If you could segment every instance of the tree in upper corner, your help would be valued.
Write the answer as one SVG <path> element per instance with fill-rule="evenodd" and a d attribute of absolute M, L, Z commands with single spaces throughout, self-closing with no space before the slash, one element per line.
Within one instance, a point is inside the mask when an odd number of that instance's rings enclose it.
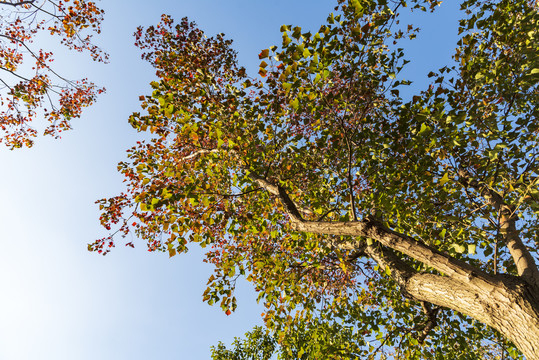
<path fill-rule="evenodd" d="M 536 2 L 524 0 L 464 0 L 459 41 L 451 64 L 430 73 L 431 83 L 424 89 L 415 88 L 399 74 L 408 61 L 398 42 L 415 37 L 416 29 L 400 22 L 399 13 L 411 8 L 434 10 L 437 1 L 339 0 L 336 10 L 316 33 L 304 32 L 300 27 L 282 26 L 282 46 L 262 50 L 258 77 L 249 77 L 223 35 L 208 37 L 185 18 L 177 25 L 166 15 L 159 25 L 137 31 L 137 43 L 157 72 L 152 94 L 141 98 L 144 113 L 134 113 L 129 121 L 137 130 L 151 132 L 151 140 L 138 142 L 118 168 L 126 177 L 128 192 L 100 201 L 105 228 L 117 227 L 116 233 L 89 245 L 89 249 L 106 254 L 115 244 L 114 234 L 126 235 L 131 232 L 148 241 L 149 250 L 168 251 L 171 257 L 186 250 L 191 241 L 208 248 L 206 261 L 216 266 L 203 298 L 211 304 L 218 302 L 228 314 L 235 309 L 234 286 L 240 275 L 252 282 L 267 310 L 263 316 L 268 331 L 287 358 L 332 359 L 362 358 L 471 359 L 507 356 L 539 359 L 539 271 L 536 265 L 539 229 L 538 145 L 539 16 Z"/>
<path fill-rule="evenodd" d="M 40 0 L 30 0 L 22 1 L 0 1 L 0 86 L 0 103 L 2 107 L 0 114 L 0 142 L 11 148 L 31 146 L 39 131 L 32 124 L 37 117 L 44 117 L 49 124 L 44 129 L 42 133 L 58 137 L 61 132 L 71 128 L 70 119 L 80 117 L 83 108 L 92 104 L 96 95 L 104 91 L 85 79 L 73 81 L 65 78 L 55 70 L 52 63 L 54 59 L 53 52 L 33 46 L 35 38 L 47 34 L 59 37 L 61 44 L 71 50 L 89 52 L 94 61 L 107 61 L 107 55 L 91 42 L 92 34 L 85 34 L 86 29 L 99 34 L 104 12 L 93 2 L 85 0 L 66 0 L 62 1 Z"/>

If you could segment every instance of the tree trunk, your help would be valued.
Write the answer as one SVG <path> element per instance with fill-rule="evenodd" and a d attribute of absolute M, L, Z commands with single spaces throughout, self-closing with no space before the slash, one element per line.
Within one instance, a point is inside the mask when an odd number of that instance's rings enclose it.
<path fill-rule="evenodd" d="M 521 350 L 528 360 L 539 360 L 539 300 L 536 294 L 530 291 L 531 286 L 525 283 L 517 277 L 505 275 L 498 275 L 498 284 L 491 284 L 471 278 L 467 284 L 450 278 L 431 274 L 417 274 L 409 278 L 406 282 L 404 290 L 418 300 L 428 302 L 458 311 L 494 328 L 511 341 Z"/>

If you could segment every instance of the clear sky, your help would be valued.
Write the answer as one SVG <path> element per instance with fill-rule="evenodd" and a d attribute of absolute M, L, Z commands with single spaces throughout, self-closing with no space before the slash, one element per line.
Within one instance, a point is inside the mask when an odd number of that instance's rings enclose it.
<path fill-rule="evenodd" d="M 195 247 L 187 254 L 169 259 L 167 254 L 147 252 L 145 244 L 135 241 L 136 249 L 119 246 L 105 257 L 87 251 L 86 244 L 107 234 L 98 222 L 99 212 L 94 200 L 115 195 L 124 189 L 115 164 L 125 159 L 125 152 L 140 136 L 126 123 L 130 112 L 139 111 L 139 95 L 149 93 L 149 82 L 154 79 L 154 71 L 149 64 L 142 62 L 132 36 L 137 26 L 156 24 L 163 12 L 178 20 L 185 15 L 196 22 L 209 36 L 221 31 L 234 40 L 240 62 L 255 74 L 260 50 L 281 41 L 280 24 L 292 24 L 316 31 L 333 7 L 333 2 L 325 0 L 276 0 L 270 1 L 247 0 L 147 1 L 103 0 L 97 3 L 106 10 L 103 32 L 95 41 L 111 54 L 111 64 L 93 64 L 87 57 L 58 50 L 56 66 L 64 76 L 71 78 L 87 77 L 108 89 L 94 106 L 86 110 L 82 119 L 75 120 L 74 129 L 59 140 L 41 137 L 33 148 L 13 151 L 0 148 L 0 311 L 0 360 L 125 359 L 209 359 L 210 347 L 220 340 L 228 343 L 261 322 L 261 310 L 248 284 L 240 284 L 238 295 L 238 310 L 230 316 L 202 302 L 202 293 L 212 268 L 201 261 L 203 252 Z M 424 78 L 427 72 L 447 63 L 455 46 L 456 24 L 452 9 L 444 10 L 443 5 L 440 13 L 422 24 L 425 30 L 418 42 L 411 44 L 409 56 L 412 60 L 407 76 Z"/>

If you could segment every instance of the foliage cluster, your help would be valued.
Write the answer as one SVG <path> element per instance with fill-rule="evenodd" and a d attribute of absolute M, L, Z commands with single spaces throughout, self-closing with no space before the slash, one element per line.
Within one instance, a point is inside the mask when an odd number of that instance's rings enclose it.
<path fill-rule="evenodd" d="M 83 52 L 88 52 L 93 60 L 107 62 L 108 55 L 92 43 L 92 33 L 99 33 L 103 12 L 94 2 L 85 0 L 65 0 L 61 1 L 43 0 L 35 0 L 19 1 L 0 1 L 0 69 L 2 73 L 0 80 L 0 103 L 2 107 L 0 114 L 0 142 L 13 149 L 24 146 L 31 146 L 39 132 L 33 124 L 37 118 L 44 117 L 49 124 L 43 130 L 44 134 L 58 137 L 61 132 L 71 128 L 70 120 L 79 117 L 83 108 L 89 106 L 95 101 L 96 96 L 105 90 L 98 87 L 87 79 L 71 80 L 66 78 L 53 67 L 54 55 L 52 51 L 35 46 L 35 40 L 47 35 L 59 38 L 62 45 L 68 49 Z"/>

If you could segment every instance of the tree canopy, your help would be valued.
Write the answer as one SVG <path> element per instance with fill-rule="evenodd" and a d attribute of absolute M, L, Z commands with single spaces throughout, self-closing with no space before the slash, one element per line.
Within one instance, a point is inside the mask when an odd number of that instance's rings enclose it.
<path fill-rule="evenodd" d="M 100 48 L 92 43 L 92 34 L 87 32 L 99 33 L 103 12 L 94 2 L 85 0 L 67 0 L 61 1 L 41 0 L 11 1 L 0 1 L 0 68 L 3 72 L 0 76 L 0 99 L 3 109 L 0 113 L 0 141 L 12 149 L 33 144 L 34 139 L 40 132 L 33 122 L 39 118 L 46 118 L 47 126 L 43 126 L 43 134 L 58 137 L 61 132 L 71 128 L 70 120 L 79 117 L 83 108 L 90 105 L 95 101 L 96 95 L 105 91 L 85 78 L 78 80 L 67 79 L 53 66 L 54 56 L 52 51 L 35 46 L 34 40 L 39 39 L 46 35 L 59 38 L 61 44 L 68 49 L 80 52 L 88 52 L 93 60 L 106 62 L 108 57 Z"/>
<path fill-rule="evenodd" d="M 125 193 L 100 201 L 103 225 L 114 233 L 89 245 L 89 249 L 106 255 L 118 240 L 118 236 L 131 232 L 148 241 L 149 251 L 167 251 L 171 257 L 187 251 L 190 242 L 207 248 L 206 261 L 216 266 L 203 299 L 210 304 L 218 303 L 228 314 L 237 307 L 233 289 L 239 276 L 252 282 L 267 310 L 263 315 L 268 334 L 257 329 L 246 341 L 270 352 L 278 342 L 282 358 L 440 358 L 495 358 L 501 352 L 514 358 L 539 359 L 539 271 L 537 267 L 539 196 L 538 178 L 539 16 L 536 2 L 528 0 L 463 0 L 459 39 L 451 64 L 429 72 L 430 83 L 424 90 L 413 86 L 400 73 L 409 61 L 400 41 L 415 38 L 418 28 L 400 21 L 400 14 L 411 10 L 434 12 L 438 1 L 338 0 L 335 11 L 316 33 L 304 32 L 299 26 L 282 25 L 282 44 L 261 50 L 259 73 L 253 77 L 237 63 L 231 41 L 221 34 L 210 38 L 186 18 L 177 23 L 165 14 L 158 25 L 136 31 L 136 43 L 157 71 L 152 94 L 140 97 L 142 110 L 128 119 L 133 127 L 150 135 L 128 151 L 128 161 L 118 164 L 128 186 Z M 213 350 L 216 357 L 227 352 L 222 346 Z"/>

